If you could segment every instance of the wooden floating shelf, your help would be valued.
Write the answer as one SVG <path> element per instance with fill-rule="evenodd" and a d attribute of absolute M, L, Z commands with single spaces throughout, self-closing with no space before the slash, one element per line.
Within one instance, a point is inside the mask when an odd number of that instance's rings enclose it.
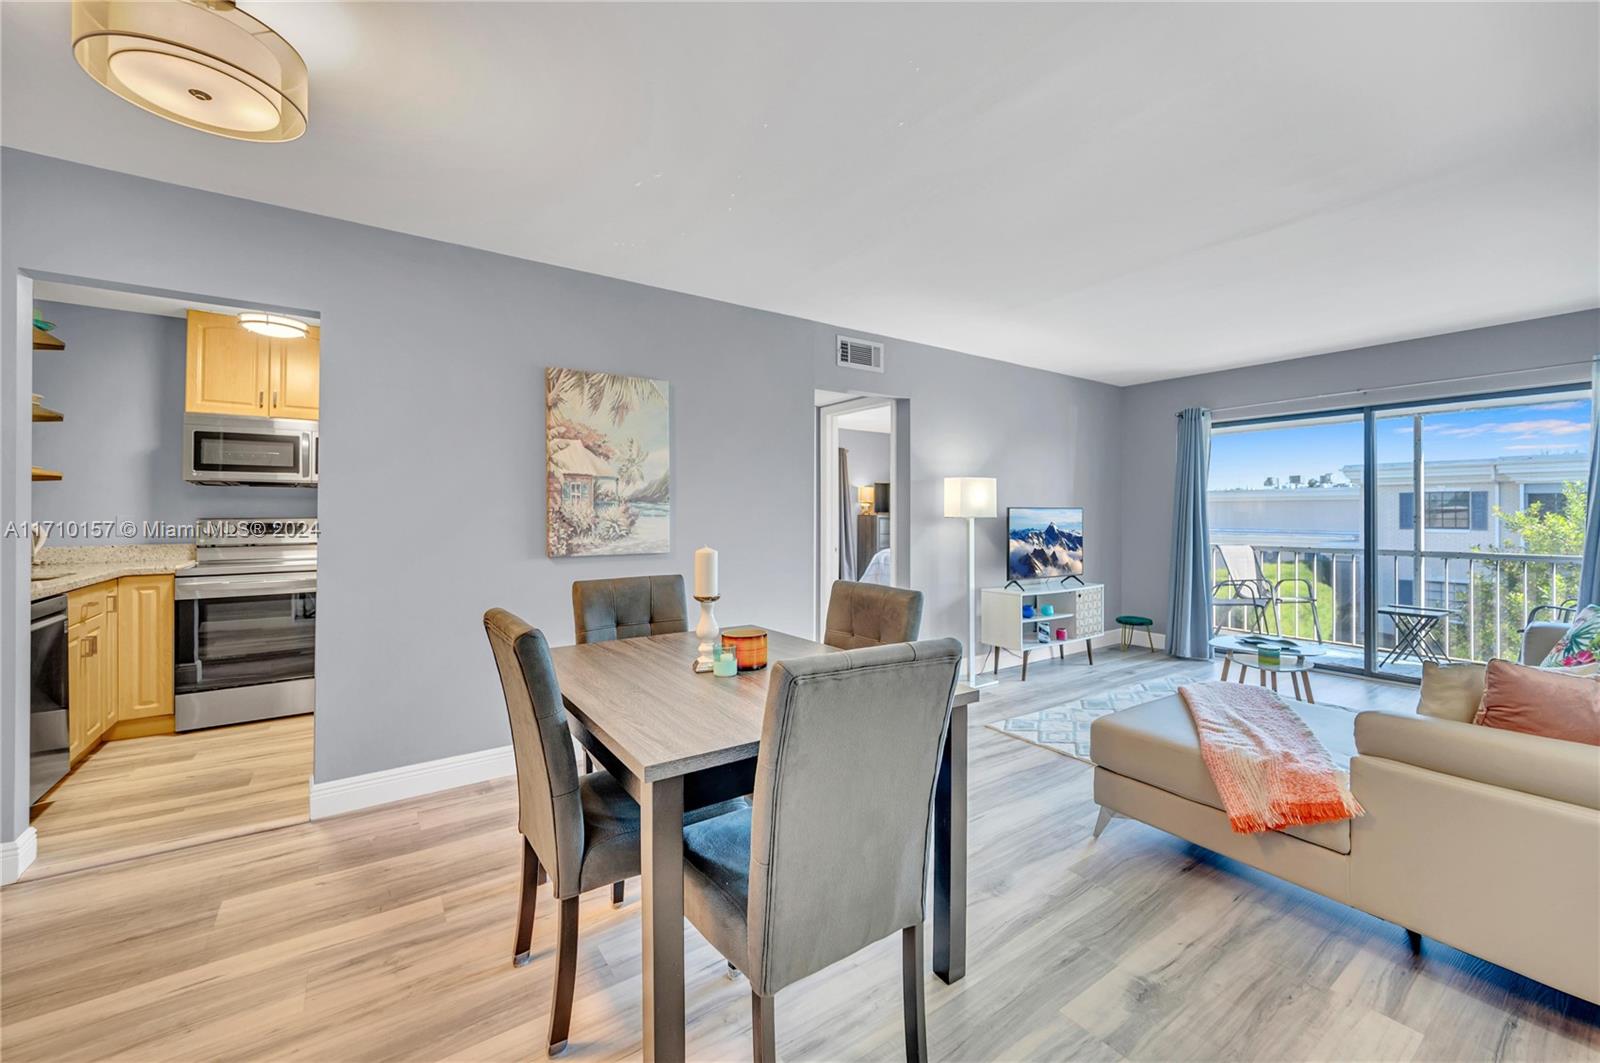
<path fill-rule="evenodd" d="M 35 403 L 32 407 L 32 422 L 60 422 L 64 420 L 63 414 Z"/>
<path fill-rule="evenodd" d="M 32 482 L 60 481 L 64 478 L 62 472 L 42 468 L 35 466 L 32 469 Z"/>
<path fill-rule="evenodd" d="M 34 326 L 33 333 L 33 347 L 34 351 L 43 350 L 61 351 L 65 349 L 64 342 L 50 333 L 45 332 Z"/>

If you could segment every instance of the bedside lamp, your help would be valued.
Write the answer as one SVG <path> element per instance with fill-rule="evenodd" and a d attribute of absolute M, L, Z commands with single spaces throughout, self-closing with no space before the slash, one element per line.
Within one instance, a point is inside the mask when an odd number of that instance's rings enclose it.
<path fill-rule="evenodd" d="M 861 506 L 860 513 L 868 516 L 874 512 L 875 502 L 875 496 L 874 487 L 869 484 L 858 487 L 858 500 Z"/>
<path fill-rule="evenodd" d="M 997 516 L 997 502 L 996 479 L 987 477 L 946 477 L 944 481 L 944 513 L 946 517 L 966 519 L 967 525 L 968 553 L 968 587 L 967 604 L 968 638 L 966 646 L 968 684 L 975 687 L 990 685 L 996 681 L 979 682 L 976 672 L 975 543 L 975 520 L 979 518 L 993 518 Z"/>

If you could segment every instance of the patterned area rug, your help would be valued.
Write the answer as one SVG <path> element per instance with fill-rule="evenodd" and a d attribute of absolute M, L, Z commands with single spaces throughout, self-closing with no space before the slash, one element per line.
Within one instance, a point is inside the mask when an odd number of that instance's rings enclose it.
<path fill-rule="evenodd" d="M 1090 729 L 1094 720 L 1110 713 L 1154 701 L 1176 692 L 1180 685 L 1193 682 L 1204 676 L 1170 676 L 1117 688 L 1023 716 L 989 724 L 990 728 L 998 732 L 1082 761 L 1090 762 Z"/>

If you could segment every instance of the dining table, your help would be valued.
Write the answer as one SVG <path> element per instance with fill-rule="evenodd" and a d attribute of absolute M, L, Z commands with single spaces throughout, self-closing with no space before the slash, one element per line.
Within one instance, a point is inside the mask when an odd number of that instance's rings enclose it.
<path fill-rule="evenodd" d="M 639 803 L 641 814 L 641 892 L 643 1056 L 646 1061 L 679 1061 L 685 1058 L 685 939 L 682 835 L 684 812 L 753 793 L 771 667 L 722 677 L 693 670 L 700 639 L 690 631 L 558 647 L 551 650 L 573 736 Z M 967 707 L 978 700 L 978 690 L 958 682 L 934 794 L 932 968 L 943 981 L 953 983 L 964 977 L 966 954 L 967 785 Z M 839 652 L 834 647 L 767 628 L 769 662 Z"/>

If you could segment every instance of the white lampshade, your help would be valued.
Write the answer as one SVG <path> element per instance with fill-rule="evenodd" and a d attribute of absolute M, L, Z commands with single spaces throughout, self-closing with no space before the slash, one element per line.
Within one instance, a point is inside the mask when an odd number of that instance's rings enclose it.
<path fill-rule="evenodd" d="M 239 323 L 244 329 L 270 338 L 287 339 L 304 338 L 309 332 L 309 326 L 304 322 L 288 316 L 262 312 L 243 312 L 238 314 Z"/>
<path fill-rule="evenodd" d="M 305 133 L 308 107 L 307 68 L 295 49 L 263 23 L 237 8 L 232 0 L 75 0 L 72 11 L 73 56 L 90 76 L 123 99 L 168 120 L 220 136 L 253 141 L 288 141 Z"/>
<path fill-rule="evenodd" d="M 946 517 L 971 518 L 994 518 L 997 514 L 997 500 L 996 479 L 989 477 L 947 477 L 944 481 L 944 513 Z"/>

